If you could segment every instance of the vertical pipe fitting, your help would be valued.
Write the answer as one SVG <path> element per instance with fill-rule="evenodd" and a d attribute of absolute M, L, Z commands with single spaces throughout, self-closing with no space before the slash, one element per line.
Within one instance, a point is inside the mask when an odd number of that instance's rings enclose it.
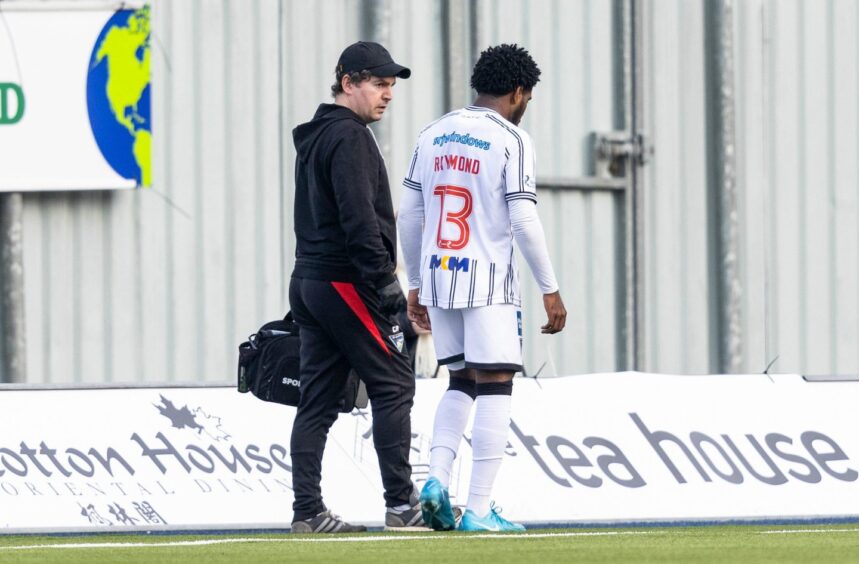
<path fill-rule="evenodd" d="M 735 101 L 733 39 L 733 0 L 715 0 L 706 3 L 705 15 L 708 124 L 709 187 L 711 255 L 711 282 L 714 290 L 710 308 L 716 340 L 717 362 L 710 364 L 714 370 L 723 373 L 737 373 L 742 371 L 743 361 L 741 311 L 742 288 L 739 273 L 739 228 L 736 168 Z"/>
<path fill-rule="evenodd" d="M 3 350 L 2 374 L 0 372 L 0 382 L 11 383 L 22 383 L 26 381 L 26 353 L 22 227 L 23 196 L 19 193 L 5 193 L 0 195 L 0 250 L 0 289 L 2 289 L 2 304 L 0 308 L 2 312 Z"/>

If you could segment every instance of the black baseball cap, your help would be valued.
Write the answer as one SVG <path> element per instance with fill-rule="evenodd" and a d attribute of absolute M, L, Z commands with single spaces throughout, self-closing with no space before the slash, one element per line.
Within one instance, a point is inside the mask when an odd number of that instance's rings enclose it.
<path fill-rule="evenodd" d="M 380 43 L 359 41 L 349 46 L 341 53 L 337 66 L 337 76 L 342 76 L 347 73 L 358 72 L 365 70 L 378 77 L 395 77 L 406 79 L 412 74 L 410 69 L 394 62 L 389 52 Z"/>

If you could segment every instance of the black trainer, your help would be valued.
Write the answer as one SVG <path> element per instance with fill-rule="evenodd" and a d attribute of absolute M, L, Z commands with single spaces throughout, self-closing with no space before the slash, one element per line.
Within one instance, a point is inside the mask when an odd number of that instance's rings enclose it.
<path fill-rule="evenodd" d="M 292 527 L 291 532 L 299 534 L 316 533 L 348 533 L 367 532 L 367 527 L 360 525 L 353 525 L 346 522 L 329 510 L 325 510 L 314 517 L 308 519 L 292 522 Z"/>
<path fill-rule="evenodd" d="M 432 530 L 424 521 L 417 489 L 414 487 L 409 499 L 410 507 L 401 511 L 397 511 L 389 507 L 386 512 L 385 519 L 385 531 L 419 532 L 431 531 Z"/>

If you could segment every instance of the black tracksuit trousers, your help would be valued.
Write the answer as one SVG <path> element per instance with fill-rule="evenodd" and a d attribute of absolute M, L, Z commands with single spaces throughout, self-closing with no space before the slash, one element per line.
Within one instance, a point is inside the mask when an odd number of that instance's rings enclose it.
<path fill-rule="evenodd" d="M 414 378 L 406 352 L 398 349 L 393 338 L 403 329 L 395 327 L 395 322 L 380 312 L 377 292 L 369 285 L 325 281 L 293 277 L 290 282 L 289 299 L 292 313 L 300 328 L 301 348 L 300 376 L 301 396 L 291 435 L 291 451 L 294 497 L 294 520 L 308 519 L 325 510 L 321 493 L 321 463 L 329 429 L 338 416 L 339 405 L 350 368 L 354 369 L 366 386 L 372 409 L 374 446 L 377 452 L 387 507 L 408 503 L 412 487 L 409 454 L 411 438 L 410 414 L 415 390 Z"/>

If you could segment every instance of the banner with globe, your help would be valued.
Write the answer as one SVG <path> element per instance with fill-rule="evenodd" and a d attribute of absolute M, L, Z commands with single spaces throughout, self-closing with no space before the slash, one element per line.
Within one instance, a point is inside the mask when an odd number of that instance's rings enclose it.
<path fill-rule="evenodd" d="M 151 186 L 152 180 L 150 6 L 140 3 L 136 8 L 115 11 L 77 10 L 73 7 L 57 10 L 4 9 L 6 25 L 0 28 L 0 50 L 9 54 L 0 58 L 0 183 L 0 191 L 40 191 L 120 189 Z M 62 49 L 53 49 L 50 45 L 63 45 Z"/>

